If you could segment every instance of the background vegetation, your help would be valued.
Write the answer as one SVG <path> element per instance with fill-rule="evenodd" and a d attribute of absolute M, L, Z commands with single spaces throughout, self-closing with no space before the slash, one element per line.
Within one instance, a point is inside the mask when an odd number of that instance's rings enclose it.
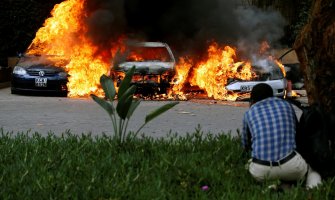
<path fill-rule="evenodd" d="M 36 31 L 43 25 L 45 19 L 49 17 L 51 11 L 55 4 L 62 2 L 62 0 L 50 0 L 46 1 L 42 0 L 4 0 L 0 2 L 0 35 L 1 33 L 0 42 L 0 66 L 7 66 L 7 57 L 12 56 L 16 56 L 18 52 L 22 52 L 28 47 L 32 40 L 35 36 Z"/>
<path fill-rule="evenodd" d="M 272 183 L 257 184 L 249 175 L 243 166 L 247 161 L 240 147 L 238 138 L 233 139 L 224 134 L 215 136 L 207 135 L 202 135 L 200 130 L 196 130 L 194 134 L 183 138 L 174 137 L 157 140 L 150 138 L 145 138 L 126 141 L 121 145 L 112 138 L 107 136 L 93 138 L 89 135 L 75 136 L 68 133 L 61 137 L 57 137 L 51 134 L 44 138 L 37 133 L 32 135 L 28 134 L 13 135 L 0 130 L 0 199 L 131 199 L 278 199 L 335 199 L 333 179 L 327 180 L 319 189 L 306 191 L 300 183 L 288 191 L 270 190 L 266 187 Z M 53 6 L 62 1 L 22 0 L 6 0 L 0 2 L 0 65 L 6 66 L 8 57 L 25 50 L 33 38 L 36 31 L 48 16 Z M 242 2 L 266 9 L 279 9 L 290 22 L 283 40 L 283 44 L 291 45 L 294 41 L 298 32 L 305 23 L 309 14 L 311 0 L 301 1 L 296 0 L 292 1 L 264 1 L 251 0 Z"/>

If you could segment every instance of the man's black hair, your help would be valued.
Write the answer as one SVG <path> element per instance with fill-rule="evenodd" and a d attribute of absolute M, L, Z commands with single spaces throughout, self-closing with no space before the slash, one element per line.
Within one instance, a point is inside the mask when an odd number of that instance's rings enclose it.
<path fill-rule="evenodd" d="M 265 83 L 260 83 L 256 85 L 252 88 L 250 99 L 251 104 L 252 103 L 255 103 L 262 100 L 267 98 L 269 97 L 273 97 L 273 91 L 270 85 L 269 85 Z"/>

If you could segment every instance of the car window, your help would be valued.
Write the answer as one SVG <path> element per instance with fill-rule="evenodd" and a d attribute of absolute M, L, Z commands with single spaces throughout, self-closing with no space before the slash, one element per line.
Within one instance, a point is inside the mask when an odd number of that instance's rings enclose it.
<path fill-rule="evenodd" d="M 172 59 L 168 51 L 165 47 L 130 47 L 129 49 L 129 53 L 126 59 L 126 61 L 130 62 L 134 62 L 134 61 L 138 62 L 145 61 L 157 61 L 168 62 L 172 62 Z"/>
<path fill-rule="evenodd" d="M 275 80 L 283 79 L 284 77 L 284 76 L 281 70 L 278 65 L 273 64 L 266 67 L 256 66 L 252 66 L 252 70 L 256 73 L 257 76 L 253 79 L 256 81 L 260 81 Z"/>

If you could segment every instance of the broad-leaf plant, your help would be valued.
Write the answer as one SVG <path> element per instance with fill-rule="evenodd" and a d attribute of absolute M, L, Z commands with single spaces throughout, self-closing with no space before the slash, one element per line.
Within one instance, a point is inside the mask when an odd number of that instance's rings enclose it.
<path fill-rule="evenodd" d="M 118 142 L 123 143 L 126 139 L 130 139 L 136 136 L 143 127 L 149 122 L 161 114 L 165 112 L 173 107 L 180 102 L 174 102 L 168 103 L 156 109 L 150 113 L 146 115 L 145 120 L 142 126 L 135 132 L 128 132 L 128 123 L 137 107 L 140 105 L 141 99 L 134 98 L 134 94 L 136 90 L 136 85 L 131 84 L 132 78 L 135 71 L 135 66 L 128 70 L 124 78 L 121 82 L 117 93 L 112 78 L 105 75 L 100 76 L 100 83 L 105 94 L 105 98 L 99 97 L 91 93 L 91 96 L 95 102 L 96 102 L 105 110 L 106 110 L 111 119 L 114 131 L 114 135 L 117 139 Z"/>

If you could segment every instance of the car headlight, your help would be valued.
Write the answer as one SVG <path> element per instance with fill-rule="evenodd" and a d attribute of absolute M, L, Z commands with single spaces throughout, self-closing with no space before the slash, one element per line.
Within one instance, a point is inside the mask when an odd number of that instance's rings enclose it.
<path fill-rule="evenodd" d="M 27 72 L 24 68 L 19 66 L 15 66 L 13 70 L 13 74 L 22 75 L 23 75 L 27 74 Z"/>
<path fill-rule="evenodd" d="M 63 78 L 67 78 L 68 76 L 69 75 L 65 72 L 59 72 L 58 75 Z"/>

